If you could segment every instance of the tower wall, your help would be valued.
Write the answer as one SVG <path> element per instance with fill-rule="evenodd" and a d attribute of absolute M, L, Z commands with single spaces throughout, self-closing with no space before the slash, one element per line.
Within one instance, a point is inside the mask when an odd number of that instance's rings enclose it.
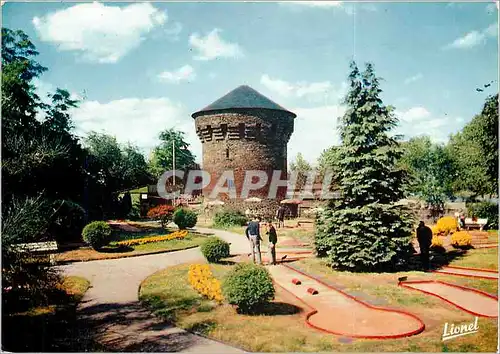
<path fill-rule="evenodd" d="M 235 206 L 241 202 L 240 198 L 246 171 L 251 170 L 266 171 L 268 178 L 266 185 L 260 189 L 250 191 L 248 197 L 256 197 L 267 199 L 274 169 L 282 171 L 281 179 L 287 179 L 287 144 L 293 131 L 293 116 L 289 113 L 283 111 L 253 108 L 251 109 L 239 109 L 207 112 L 196 117 L 195 122 L 197 134 L 203 145 L 203 169 L 210 173 L 211 179 L 210 184 L 203 190 L 203 194 L 208 197 L 222 174 L 227 170 L 234 171 L 234 186 L 239 200 L 229 201 L 227 195 L 220 193 L 217 198 Z M 284 199 L 286 192 L 286 187 L 278 189 L 277 200 Z M 267 202 L 269 204 L 276 204 L 276 200 Z"/>

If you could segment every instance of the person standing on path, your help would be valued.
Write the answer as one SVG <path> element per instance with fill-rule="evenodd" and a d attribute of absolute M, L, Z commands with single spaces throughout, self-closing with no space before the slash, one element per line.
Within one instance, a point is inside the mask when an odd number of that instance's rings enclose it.
<path fill-rule="evenodd" d="M 419 244 L 420 250 L 420 257 L 422 265 L 423 270 L 425 271 L 429 270 L 430 266 L 429 261 L 429 255 L 430 247 L 432 243 L 432 230 L 422 221 L 420 221 L 416 231 L 417 235 L 417 239 Z"/>
<path fill-rule="evenodd" d="M 272 265 L 276 265 L 276 253 L 277 233 L 272 222 L 268 222 L 268 229 L 267 234 L 269 238 L 269 246 L 268 244 L 269 251 L 270 261 Z"/>
<path fill-rule="evenodd" d="M 285 227 L 284 226 L 285 209 L 281 204 L 276 213 L 276 218 L 278 221 L 278 228 L 283 227 Z"/>
<path fill-rule="evenodd" d="M 254 217 L 252 221 L 249 222 L 247 227 L 245 231 L 246 236 L 250 243 L 251 249 L 252 259 L 255 264 L 256 260 L 257 256 L 257 263 L 262 264 L 260 248 L 260 242 L 262 239 L 260 235 L 260 225 L 259 227 L 260 217 Z"/>

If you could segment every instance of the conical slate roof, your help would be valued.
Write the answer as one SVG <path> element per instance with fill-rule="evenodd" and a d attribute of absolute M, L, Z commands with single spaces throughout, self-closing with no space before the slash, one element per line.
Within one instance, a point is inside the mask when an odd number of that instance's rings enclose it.
<path fill-rule="evenodd" d="M 250 87 L 246 85 L 242 85 L 231 91 L 208 106 L 199 111 L 192 114 L 192 117 L 195 118 L 200 115 L 207 112 L 213 111 L 237 109 L 249 109 L 253 108 L 260 109 L 267 109 L 283 111 L 289 113 L 295 118 L 295 114 L 287 110 Z"/>

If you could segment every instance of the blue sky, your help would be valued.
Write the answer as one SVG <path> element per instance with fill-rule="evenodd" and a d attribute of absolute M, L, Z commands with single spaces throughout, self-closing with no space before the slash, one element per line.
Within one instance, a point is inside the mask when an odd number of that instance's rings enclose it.
<path fill-rule="evenodd" d="M 12 29 L 22 29 L 30 36 L 40 52 L 38 61 L 50 69 L 35 83 L 42 94 L 58 87 L 67 89 L 83 101 L 73 113 L 76 132 L 83 137 L 89 130 L 103 131 L 116 136 L 119 141 L 136 143 L 147 153 L 157 142 L 157 133 L 163 129 L 173 127 L 185 132 L 197 158 L 201 161 L 201 146 L 195 134 L 192 114 L 241 84 L 247 84 L 298 115 L 288 149 L 289 162 L 300 152 L 311 162 L 315 162 L 322 150 L 339 142 L 336 123 L 344 109 L 339 100 L 344 95 L 349 62 L 353 57 L 361 67 L 365 61 L 373 62 L 378 75 L 384 78 L 382 85 L 384 102 L 394 106 L 401 121 L 397 131 L 408 137 L 426 134 L 438 142 L 445 142 L 450 134 L 458 131 L 480 110 L 487 95 L 498 92 L 498 4 L 492 1 L 479 3 L 367 3 L 302 1 L 298 2 L 224 3 L 155 2 L 145 3 L 6 3 L 2 5 L 3 25 Z M 493 84 L 482 93 L 475 89 L 493 80 Z"/>

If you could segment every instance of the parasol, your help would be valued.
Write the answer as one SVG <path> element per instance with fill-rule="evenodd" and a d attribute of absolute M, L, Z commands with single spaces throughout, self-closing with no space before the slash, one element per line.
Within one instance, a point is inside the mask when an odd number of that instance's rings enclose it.
<path fill-rule="evenodd" d="M 218 200 L 213 200 L 215 201 L 210 201 L 206 204 L 209 205 L 222 205 L 226 204 L 222 201 Z"/>
<path fill-rule="evenodd" d="M 262 200 L 261 198 L 255 197 L 251 197 L 249 198 L 244 200 L 244 202 L 261 202 Z"/>
<path fill-rule="evenodd" d="M 285 199 L 280 202 L 282 204 L 301 204 L 302 202 L 301 200 L 297 199 Z"/>

